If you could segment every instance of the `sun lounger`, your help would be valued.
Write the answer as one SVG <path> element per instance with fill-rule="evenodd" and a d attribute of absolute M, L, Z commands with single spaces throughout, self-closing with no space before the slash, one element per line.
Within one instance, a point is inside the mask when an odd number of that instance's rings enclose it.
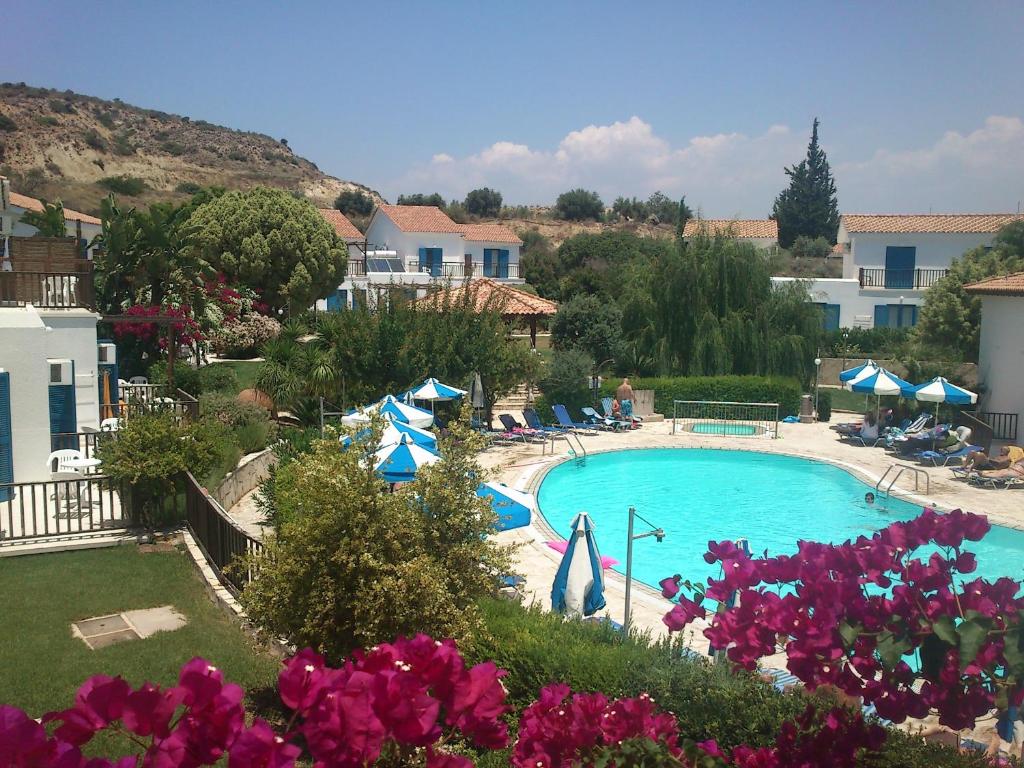
<path fill-rule="evenodd" d="M 598 428 L 591 424 L 580 422 L 574 422 L 571 418 L 565 405 L 563 404 L 553 404 L 552 410 L 559 425 L 570 431 L 580 434 L 598 434 Z"/>
<path fill-rule="evenodd" d="M 1017 463 L 1006 469 L 998 470 L 988 470 L 975 473 L 968 476 L 968 481 L 981 487 L 996 489 L 1006 489 L 1019 485 L 1024 487 L 1024 465 Z"/>
<path fill-rule="evenodd" d="M 547 425 L 543 424 L 536 410 L 532 408 L 524 408 L 523 413 L 527 426 L 535 430 L 543 432 L 550 437 L 555 436 L 563 435 L 568 431 L 565 427 Z"/>
<path fill-rule="evenodd" d="M 498 417 L 506 432 L 518 435 L 522 435 L 526 440 L 533 441 L 539 440 L 543 442 L 544 438 L 543 432 L 524 427 L 520 424 L 509 414 L 500 414 Z"/>
<path fill-rule="evenodd" d="M 642 416 L 636 415 L 635 413 L 626 419 L 614 415 L 613 402 L 613 398 L 609 397 L 604 397 L 601 401 L 604 418 L 616 419 L 626 421 L 631 421 L 630 428 L 638 428 L 644 420 Z"/>
<path fill-rule="evenodd" d="M 630 424 L 624 421 L 609 418 L 599 415 L 593 407 L 582 407 L 581 411 L 586 423 L 592 424 L 600 429 L 612 431 L 622 431 L 630 428 Z"/>
<path fill-rule="evenodd" d="M 966 445 L 954 451 L 934 451 L 928 450 L 921 453 L 918 458 L 922 463 L 931 462 L 932 466 L 945 466 L 951 461 L 962 462 L 970 453 L 982 450 L 981 446 L 971 445 Z"/>

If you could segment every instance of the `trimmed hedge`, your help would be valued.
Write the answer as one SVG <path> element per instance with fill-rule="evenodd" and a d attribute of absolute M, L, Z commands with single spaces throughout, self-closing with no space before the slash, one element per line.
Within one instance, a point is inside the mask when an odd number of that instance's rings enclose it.
<path fill-rule="evenodd" d="M 509 672 L 503 679 L 510 703 L 519 710 L 533 701 L 542 687 L 552 682 L 566 682 L 576 691 L 601 691 L 612 698 L 650 694 L 661 708 L 676 715 L 683 735 L 699 740 L 713 738 L 725 749 L 744 743 L 762 747 L 772 744 L 781 724 L 803 712 L 809 699 L 799 693 L 781 693 L 755 675 L 741 672 L 733 673 L 728 667 L 683 657 L 679 645 L 666 642 L 653 643 L 640 634 L 625 639 L 605 625 L 587 624 L 541 610 L 536 604 L 527 608 L 511 600 L 489 599 L 479 604 L 486 628 L 470 647 L 462 648 L 473 663 L 490 659 Z M 929 745 L 892 729 L 881 753 L 863 764 L 878 768 L 961 768 L 986 765 L 983 758 L 963 756 L 951 748 Z M 478 764 L 485 766 L 508 765 L 501 754 L 493 754 Z M 813 700 L 831 707 L 832 703 L 818 695 Z"/>
<path fill-rule="evenodd" d="M 655 377 L 630 379 L 633 390 L 655 390 L 655 411 L 671 417 L 674 400 L 751 402 L 758 403 L 780 403 L 780 417 L 799 413 L 801 389 L 796 379 L 782 377 L 736 376 L 731 375 L 708 377 Z M 618 378 L 612 378 L 602 383 L 602 394 L 614 396 L 615 390 L 622 380 Z"/>
<path fill-rule="evenodd" d="M 832 410 L 832 392 L 827 389 L 819 388 L 817 396 L 818 400 L 818 420 L 821 422 L 829 422 Z"/>

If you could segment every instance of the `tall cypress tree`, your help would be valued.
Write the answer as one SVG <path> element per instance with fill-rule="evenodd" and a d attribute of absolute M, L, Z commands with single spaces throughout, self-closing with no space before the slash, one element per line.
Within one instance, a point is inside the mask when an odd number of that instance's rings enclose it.
<path fill-rule="evenodd" d="M 789 187 L 779 194 L 774 203 L 772 216 L 778 223 L 780 246 L 789 248 L 799 235 L 811 238 L 822 237 L 835 244 L 839 220 L 839 214 L 835 183 L 831 173 L 826 154 L 819 144 L 818 137 L 819 120 L 815 117 L 806 158 L 796 165 L 783 170 L 790 179 Z"/>

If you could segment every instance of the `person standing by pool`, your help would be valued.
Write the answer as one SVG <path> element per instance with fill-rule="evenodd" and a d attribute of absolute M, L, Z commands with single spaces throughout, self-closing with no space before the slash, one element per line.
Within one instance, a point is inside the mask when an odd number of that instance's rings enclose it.
<path fill-rule="evenodd" d="M 632 418 L 633 412 L 633 405 L 634 393 L 627 376 L 616 390 L 616 399 L 620 405 L 622 415 L 627 418 Z"/>

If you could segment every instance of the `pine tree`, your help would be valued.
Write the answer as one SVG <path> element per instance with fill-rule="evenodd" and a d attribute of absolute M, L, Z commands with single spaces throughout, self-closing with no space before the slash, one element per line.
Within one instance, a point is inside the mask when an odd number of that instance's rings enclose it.
<path fill-rule="evenodd" d="M 778 223 L 780 245 L 788 249 L 799 236 L 811 238 L 823 237 L 831 243 L 835 244 L 839 220 L 838 205 L 834 180 L 832 176 L 826 154 L 819 144 L 818 137 L 819 120 L 815 117 L 806 158 L 798 164 L 784 170 L 790 181 L 789 187 L 779 194 L 774 203 L 772 216 Z"/>
<path fill-rule="evenodd" d="M 676 235 L 678 240 L 682 243 L 686 224 L 693 216 L 693 212 L 686 203 L 685 195 L 680 198 Z"/>

